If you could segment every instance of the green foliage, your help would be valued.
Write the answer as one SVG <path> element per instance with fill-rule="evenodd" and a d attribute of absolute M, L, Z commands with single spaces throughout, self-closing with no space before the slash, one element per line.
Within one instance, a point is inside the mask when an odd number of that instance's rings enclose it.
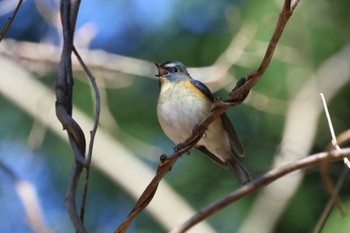
<path fill-rule="evenodd" d="M 344 216 L 341 215 L 338 209 L 334 208 L 330 215 L 330 216 L 324 228 L 323 233 L 340 232 L 349 232 L 350 230 L 350 218 L 348 214 L 347 214 Z M 349 209 L 350 207 L 350 203 L 348 199 L 342 202 L 343 204 L 344 209 Z"/>

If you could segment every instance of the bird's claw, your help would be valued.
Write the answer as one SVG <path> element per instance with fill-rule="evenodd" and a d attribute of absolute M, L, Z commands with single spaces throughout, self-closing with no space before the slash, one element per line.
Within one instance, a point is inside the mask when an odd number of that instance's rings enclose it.
<path fill-rule="evenodd" d="M 183 150 L 183 146 L 184 147 L 182 143 L 179 143 L 176 147 L 175 145 L 174 152 L 176 153 L 180 151 L 182 148 Z"/>
<path fill-rule="evenodd" d="M 235 86 L 232 91 L 233 92 L 238 89 L 242 86 L 247 82 L 247 79 L 245 77 L 241 77 L 237 82 Z"/>
<path fill-rule="evenodd" d="M 203 132 L 203 127 L 202 127 L 199 125 L 195 125 L 193 128 L 192 133 L 195 135 L 200 135 L 201 133 L 203 134 L 202 137 L 202 138 L 206 138 L 207 136 L 206 132 L 205 131 Z"/>
<path fill-rule="evenodd" d="M 166 154 L 162 154 L 160 157 L 160 162 L 163 163 L 165 162 L 167 158 Z"/>
<path fill-rule="evenodd" d="M 174 152 L 176 153 L 183 149 L 185 147 L 184 144 L 180 143 L 174 148 Z M 190 153 L 188 150 L 186 153 L 185 151 L 186 155 L 187 155 L 191 154 Z M 181 158 L 181 155 L 180 156 Z"/>

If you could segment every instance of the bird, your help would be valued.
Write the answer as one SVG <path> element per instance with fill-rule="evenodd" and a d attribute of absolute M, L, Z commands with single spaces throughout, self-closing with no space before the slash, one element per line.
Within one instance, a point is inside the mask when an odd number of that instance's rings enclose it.
<path fill-rule="evenodd" d="M 157 106 L 157 115 L 161 128 L 170 140 L 179 145 L 192 135 L 193 129 L 207 117 L 211 110 L 211 106 L 215 100 L 214 96 L 207 86 L 201 82 L 191 77 L 186 68 L 180 61 L 168 61 L 161 64 L 154 63 L 157 66 L 160 90 Z M 223 113 L 220 117 L 216 119 L 210 124 L 200 140 L 196 143 L 195 147 L 206 155 L 215 162 L 225 168 L 230 168 L 242 186 L 252 180 L 251 176 L 249 172 L 239 160 L 239 157 L 244 157 L 244 151 L 236 132 L 226 113 Z"/>

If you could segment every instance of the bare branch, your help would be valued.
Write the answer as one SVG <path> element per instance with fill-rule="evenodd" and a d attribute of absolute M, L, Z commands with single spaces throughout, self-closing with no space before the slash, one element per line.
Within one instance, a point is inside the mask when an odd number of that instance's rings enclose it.
<path fill-rule="evenodd" d="M 66 208 L 76 232 L 86 232 L 84 225 L 85 206 L 86 202 L 92 155 L 92 151 L 100 113 L 100 97 L 97 85 L 95 79 L 83 61 L 73 44 L 74 32 L 80 4 L 80 0 L 61 0 L 61 15 L 63 35 L 63 47 L 60 65 L 60 72 L 56 84 L 56 115 L 66 130 L 67 130 L 70 142 L 75 155 L 75 159 L 73 164 L 72 173 L 66 196 Z M 85 158 L 85 146 L 86 148 L 85 136 L 81 128 L 72 117 L 72 106 L 73 84 L 72 63 L 71 54 L 73 50 L 80 64 L 88 76 L 95 93 L 96 102 L 94 126 L 90 133 L 91 139 L 90 137 L 89 148 L 87 158 Z M 77 211 L 76 202 L 77 189 L 81 173 L 85 167 L 86 169 L 86 173 L 79 216 Z"/>
<path fill-rule="evenodd" d="M 266 186 L 272 182 L 294 171 L 319 166 L 323 163 L 328 163 L 341 160 L 346 157 L 350 157 L 350 148 L 346 148 L 341 151 L 335 150 L 328 152 L 323 152 L 305 157 L 305 158 L 281 167 L 276 168 L 255 179 L 238 190 L 215 202 L 200 211 L 185 223 L 178 228 L 170 232 L 174 233 L 180 233 L 184 232 L 205 219 L 229 205 Z"/>
<path fill-rule="evenodd" d="M 66 208 L 74 228 L 76 232 L 86 232 L 84 225 L 79 216 L 76 209 L 76 201 L 75 199 L 78 186 L 78 182 L 83 168 L 85 149 L 85 137 L 83 132 L 80 127 L 71 116 L 72 116 L 72 95 L 73 83 L 71 59 L 71 52 L 73 48 L 73 39 L 70 21 L 71 8 L 69 0 L 62 0 L 60 5 L 63 35 L 63 48 L 61 56 L 60 71 L 56 83 L 56 115 L 64 127 L 67 131 L 71 146 L 75 155 L 75 158 L 73 163 L 72 172 L 68 186 L 65 200 Z"/>
<path fill-rule="evenodd" d="M 334 130 L 330 115 L 328 109 L 326 101 L 323 93 L 320 93 L 321 98 L 323 105 L 327 120 L 331 135 L 332 140 L 332 144 L 335 149 L 340 150 L 340 148 L 337 142 L 337 141 Z"/>
<path fill-rule="evenodd" d="M 99 121 L 101 104 L 100 98 L 100 94 L 97 86 L 95 78 L 90 71 L 82 59 L 77 51 L 73 45 L 73 51 L 81 65 L 84 69 L 86 73 L 87 74 L 93 88 L 95 95 L 95 113 L 94 124 L 93 128 L 90 132 L 90 136 L 91 136 L 89 144 L 88 152 L 87 157 L 87 164 L 89 165 L 91 164 L 92 154 L 95 136 L 97 129 Z M 80 217 L 83 223 L 84 222 L 85 208 L 86 200 L 87 196 L 88 184 L 90 172 L 90 166 L 86 166 L 86 174 L 81 204 Z"/>
<path fill-rule="evenodd" d="M 280 13 L 276 27 L 273 35 L 270 41 L 264 57 L 257 71 L 250 73 L 247 77 L 247 82 L 240 88 L 236 89 L 236 91 L 231 92 L 230 97 L 226 102 L 233 102 L 233 105 L 237 105 L 235 103 L 238 99 L 238 102 L 242 102 L 241 98 L 246 95 L 249 91 L 260 79 L 265 72 L 268 67 L 270 63 L 276 47 L 279 40 L 282 34 L 289 19 L 300 1 L 295 1 L 293 6 L 291 9 L 291 0 L 285 0 L 283 7 Z"/>
<path fill-rule="evenodd" d="M 331 141 L 334 148 L 338 150 L 341 150 L 340 146 L 338 145 L 337 138 L 335 135 L 335 134 L 333 126 L 330 115 L 328 109 L 326 101 L 323 93 L 320 93 L 325 112 L 327 119 L 327 120 L 329 127 L 332 139 Z M 349 167 L 350 162 L 348 158 L 344 158 L 344 163 L 349 169 L 350 167 L 350 165 Z"/>
<path fill-rule="evenodd" d="M 344 209 L 342 207 L 338 195 L 339 191 L 343 184 L 348 169 L 344 170 L 341 175 L 335 188 L 334 187 L 328 175 L 328 163 L 322 163 L 321 166 L 321 170 L 323 182 L 325 186 L 331 197 L 320 218 L 316 226 L 315 232 L 320 232 L 328 218 L 330 212 L 335 204 L 338 209 L 343 216 L 345 215 Z M 326 116 L 331 136 L 332 140 L 331 141 L 332 146 L 335 150 L 342 151 L 337 141 L 328 108 L 325 98 L 323 93 L 320 93 L 321 98 Z M 350 161 L 345 157 L 343 158 L 345 165 L 347 164 L 346 161 Z"/>
<path fill-rule="evenodd" d="M 326 164 L 322 164 L 321 169 L 322 167 L 322 177 L 325 185 L 331 197 L 339 210 L 344 217 L 345 213 L 340 203 L 338 196 L 338 194 L 334 188 L 332 183 L 328 175 L 328 164 L 324 163 Z M 340 151 L 341 149 L 338 144 L 335 134 L 333 125 L 331 119 L 328 109 L 328 107 L 323 93 L 320 94 L 324 109 L 329 127 L 331 135 L 332 140 L 331 141 L 334 148 L 335 149 Z M 346 161 L 349 161 L 348 158 L 344 157 L 344 164 L 347 164 Z"/>
<path fill-rule="evenodd" d="M 274 156 L 273 167 L 278 167 L 302 158 L 305 154 L 309 154 L 317 131 L 317 124 L 319 116 L 323 109 L 318 96 L 321 90 L 330 99 L 334 97 L 343 86 L 347 83 L 350 72 L 347 61 L 350 59 L 350 44 L 346 44 L 341 50 L 326 60 L 297 91 L 288 106 L 283 132 L 281 139 L 280 149 Z M 290 200 L 301 185 L 303 174 L 299 173 L 292 176 L 287 176 L 280 179 L 264 189 L 255 200 L 241 226 L 239 231 L 240 233 L 249 232 L 255 232 L 258 228 L 260 233 L 264 233 L 273 232 L 278 220 L 288 204 Z M 350 137 L 350 133 L 349 136 L 338 136 L 344 140 Z M 279 192 L 280 188 L 284 190 L 284 193 Z M 273 204 L 275 208 L 268 208 Z M 278 203 L 273 201 L 279 199 Z M 330 147 L 327 151 L 334 147 Z M 337 77 L 335 82 L 334 77 Z"/>
<path fill-rule="evenodd" d="M 99 90 L 95 78 L 80 56 L 75 47 L 73 47 L 73 51 L 77 58 L 87 75 L 93 88 L 95 96 L 95 102 L 96 100 L 95 107 L 95 117 L 93 129 L 91 131 L 91 139 L 89 145 L 88 155 L 87 159 L 89 164 L 90 164 L 92 155 L 93 146 L 94 142 L 94 138 L 97 130 L 100 114 L 100 107 L 101 103 Z"/>
<path fill-rule="evenodd" d="M 67 190 L 65 202 L 67 211 L 76 232 L 86 232 L 82 216 L 79 217 L 76 207 L 76 194 L 81 173 L 84 167 L 89 166 L 88 161 L 84 159 L 85 153 L 85 148 L 86 146 L 84 134 L 82 130 L 72 117 L 72 106 L 73 84 L 72 64 L 71 55 L 73 48 L 73 40 L 76 18 L 78 13 L 80 0 L 74 1 L 72 6 L 70 0 L 61 0 L 60 8 L 63 34 L 63 48 L 61 56 L 60 71 L 56 83 L 56 114 L 63 126 L 67 131 L 68 135 L 75 157 L 73 164 L 72 172 Z M 85 202 L 87 186 L 86 184 L 84 199 L 84 204 Z"/>
<path fill-rule="evenodd" d="M 21 5 L 23 1 L 24 0 L 19 0 L 19 1 L 14 11 L 12 16 L 11 16 L 6 24 L 0 33 L 0 42 L 1 42 L 11 25 L 15 18 L 17 13 L 18 12 Z"/>
<path fill-rule="evenodd" d="M 323 231 L 322 230 L 333 208 L 334 204 L 334 199 L 332 198 L 330 198 L 325 207 L 319 219 L 313 232 L 315 233 L 319 233 Z M 341 175 L 338 180 L 334 191 L 335 193 L 339 193 L 340 190 L 344 183 L 346 177 L 350 169 L 344 168 Z"/>
<path fill-rule="evenodd" d="M 177 152 L 168 157 L 166 155 L 162 155 L 159 162 L 156 174 L 137 201 L 127 218 L 115 231 L 115 233 L 121 233 L 126 232 L 129 226 L 139 213 L 148 206 L 148 204 L 152 201 L 153 197 L 157 190 L 158 186 L 160 182 L 163 178 L 171 169 L 173 165 L 181 155 L 185 153 L 192 148 L 188 145 L 186 148 L 182 148 Z M 199 141 L 201 137 L 196 137 L 198 138 L 189 145 L 193 146 Z"/>

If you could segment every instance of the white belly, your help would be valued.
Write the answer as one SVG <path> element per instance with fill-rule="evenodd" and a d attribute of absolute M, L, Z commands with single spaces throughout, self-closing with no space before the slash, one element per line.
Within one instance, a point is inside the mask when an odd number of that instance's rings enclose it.
<path fill-rule="evenodd" d="M 158 109 L 157 113 L 160 124 L 162 128 L 165 133 L 173 142 L 177 144 L 182 142 L 188 138 L 192 133 L 193 127 L 198 124 L 209 114 L 210 108 L 211 103 L 208 101 L 204 102 L 189 93 L 177 94 L 172 93 L 172 94 L 164 96 L 163 97 L 162 92 L 158 102 Z M 168 98 L 171 96 L 176 96 L 179 98 Z"/>
<path fill-rule="evenodd" d="M 175 143 L 178 144 L 184 142 L 192 133 L 193 128 L 206 118 L 209 113 L 212 103 L 208 100 L 203 101 L 202 97 L 197 95 L 194 91 L 188 90 L 183 90 L 182 87 L 175 84 L 175 85 L 170 88 L 162 88 L 158 102 L 157 111 L 158 118 L 161 126 L 166 135 Z M 204 136 L 196 145 L 203 145 L 210 151 L 215 154 L 224 161 L 230 154 L 230 144 L 227 133 L 223 128 L 222 122 L 220 117 L 211 124 L 209 126 Z"/>

